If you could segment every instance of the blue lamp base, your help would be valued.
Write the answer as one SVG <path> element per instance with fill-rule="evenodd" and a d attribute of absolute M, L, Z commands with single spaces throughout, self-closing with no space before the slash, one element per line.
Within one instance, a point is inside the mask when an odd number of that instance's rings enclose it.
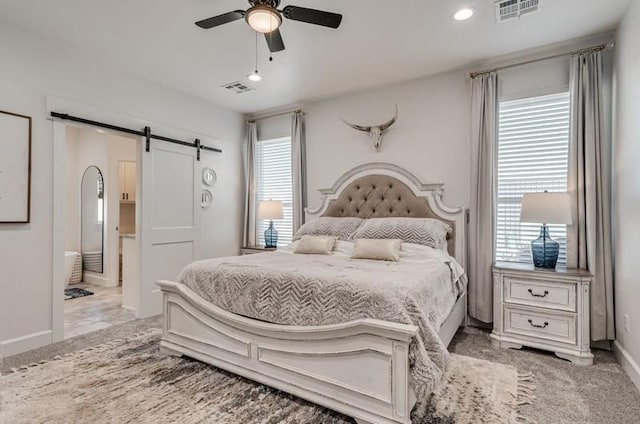
<path fill-rule="evenodd" d="M 542 225 L 539 238 L 531 242 L 531 250 L 534 266 L 538 268 L 546 268 L 553 269 L 556 267 L 559 251 L 559 243 L 551 239 L 549 235 L 548 226 Z"/>
<path fill-rule="evenodd" d="M 269 227 L 265 230 L 264 234 L 265 242 L 265 247 L 268 248 L 275 248 L 277 247 L 278 237 L 278 232 L 275 228 L 273 224 L 273 220 L 271 220 L 270 223 Z"/>

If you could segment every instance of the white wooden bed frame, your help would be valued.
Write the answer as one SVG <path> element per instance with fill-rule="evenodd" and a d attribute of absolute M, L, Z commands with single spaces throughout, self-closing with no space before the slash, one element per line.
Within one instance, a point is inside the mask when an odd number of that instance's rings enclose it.
<path fill-rule="evenodd" d="M 327 326 L 290 326 L 273 324 L 240 316 L 224 310 L 205 300 L 184 285 L 170 281 L 159 281 L 163 296 L 163 330 L 160 346 L 165 353 L 191 357 L 353 417 L 359 423 L 385 424 L 398 423 L 410 424 L 410 412 L 416 400 L 409 383 L 409 343 L 418 330 L 416 326 L 371 319 L 365 319 Z M 330 189 L 320 190 L 323 196 L 321 205 L 315 209 L 307 209 L 307 218 L 312 219 L 323 215 L 331 200 L 338 198 L 343 189 L 358 178 L 381 174 L 391 176 L 406 184 L 417 197 L 426 197 L 429 209 L 439 217 L 455 224 L 455 258 L 466 269 L 466 209 L 446 207 L 442 201 L 442 184 L 423 184 L 414 175 L 395 165 L 383 163 L 371 163 L 354 168 L 342 176 Z M 438 333 L 447 347 L 460 325 L 467 325 L 467 297 L 465 292 L 459 298 Z"/>

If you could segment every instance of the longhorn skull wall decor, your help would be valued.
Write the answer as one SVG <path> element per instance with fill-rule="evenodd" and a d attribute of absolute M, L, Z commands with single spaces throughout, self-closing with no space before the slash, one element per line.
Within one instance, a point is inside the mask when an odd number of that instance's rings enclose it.
<path fill-rule="evenodd" d="M 382 124 L 375 126 L 364 126 L 353 124 L 347 121 L 343 118 L 341 118 L 343 122 L 355 130 L 367 132 L 373 143 L 377 153 L 381 151 L 382 141 L 383 136 L 386 130 L 394 124 L 398 118 L 399 108 L 397 104 L 395 104 L 395 115 L 388 121 Z"/>

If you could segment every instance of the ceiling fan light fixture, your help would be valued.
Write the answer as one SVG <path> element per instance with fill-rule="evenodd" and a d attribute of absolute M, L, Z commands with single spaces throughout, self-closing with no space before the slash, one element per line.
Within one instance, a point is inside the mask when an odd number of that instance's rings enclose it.
<path fill-rule="evenodd" d="M 245 17 L 246 21 L 252 29 L 260 33 L 269 33 L 278 29 L 282 22 L 282 18 L 279 12 L 275 9 L 269 6 L 263 5 L 255 5 L 246 12 Z"/>

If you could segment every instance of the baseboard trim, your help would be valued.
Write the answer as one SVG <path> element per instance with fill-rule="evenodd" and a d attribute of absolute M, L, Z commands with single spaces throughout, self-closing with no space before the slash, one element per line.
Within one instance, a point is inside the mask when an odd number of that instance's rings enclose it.
<path fill-rule="evenodd" d="M 5 358 L 16 354 L 48 345 L 52 343 L 52 331 L 51 330 L 43 331 L 0 342 L 0 356 Z"/>
<path fill-rule="evenodd" d="M 640 390 L 640 367 L 638 364 L 616 339 L 613 343 L 613 348 L 614 354 L 616 358 L 622 367 L 629 376 L 632 381 L 636 387 Z"/>
<path fill-rule="evenodd" d="M 117 287 L 119 284 L 119 282 L 115 282 L 110 279 L 105 277 L 101 274 L 99 274 L 87 271 L 83 271 L 83 283 L 87 283 L 97 285 L 104 287 Z"/>

